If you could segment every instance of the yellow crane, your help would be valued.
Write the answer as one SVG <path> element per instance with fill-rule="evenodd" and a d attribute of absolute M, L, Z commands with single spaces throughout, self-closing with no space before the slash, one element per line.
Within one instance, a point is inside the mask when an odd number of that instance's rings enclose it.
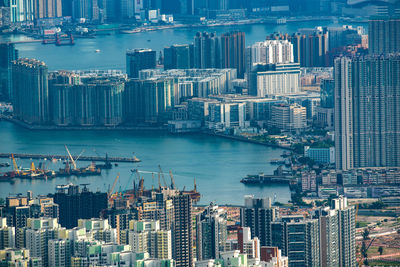
<path fill-rule="evenodd" d="M 31 163 L 31 168 L 29 169 L 33 172 L 37 171 L 36 170 L 33 160 Z"/>
<path fill-rule="evenodd" d="M 16 173 L 19 173 L 19 169 L 13 154 L 11 155 L 13 164 L 14 170 Z"/>
<path fill-rule="evenodd" d="M 116 185 L 120 175 L 119 176 L 119 172 L 117 176 L 118 177 L 116 177 L 112 186 L 108 193 L 108 199 L 110 200 Z"/>

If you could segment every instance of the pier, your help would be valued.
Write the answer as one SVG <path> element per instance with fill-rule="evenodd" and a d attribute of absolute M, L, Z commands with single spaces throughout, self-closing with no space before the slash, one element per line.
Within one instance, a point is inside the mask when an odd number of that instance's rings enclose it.
<path fill-rule="evenodd" d="M 32 154 L 4 153 L 0 153 L 0 158 L 11 158 L 13 154 L 14 158 L 26 159 L 50 159 L 48 160 L 54 159 L 69 160 L 69 156 L 63 155 L 56 155 L 36 154 Z M 93 161 L 91 162 L 101 161 L 106 162 L 106 161 L 110 162 L 131 163 L 137 163 L 142 161 L 135 157 L 127 158 L 129 157 L 111 157 L 89 156 L 80 156 L 78 161 Z M 75 160 L 79 156 L 72 156 Z"/>

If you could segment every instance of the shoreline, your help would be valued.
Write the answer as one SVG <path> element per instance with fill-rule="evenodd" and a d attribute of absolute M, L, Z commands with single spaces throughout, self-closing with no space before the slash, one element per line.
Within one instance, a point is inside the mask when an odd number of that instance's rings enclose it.
<path fill-rule="evenodd" d="M 58 126 L 42 126 L 30 125 L 26 123 L 13 118 L 7 117 L 9 116 L 0 115 L 0 122 L 2 120 L 6 121 L 23 128 L 32 131 L 120 131 L 147 132 L 153 132 L 166 133 L 176 135 L 168 131 L 168 127 L 162 126 L 157 127 L 147 126 L 138 126 L 132 127 L 126 126 L 106 127 L 102 126 L 84 127 L 78 127 L 70 126 L 66 127 Z M 239 136 L 229 135 L 221 133 L 218 133 L 206 130 L 200 130 L 197 132 L 183 133 L 183 135 L 192 133 L 196 134 L 200 134 L 222 138 L 238 141 L 261 145 L 274 148 L 287 150 L 292 151 L 294 150 L 290 147 L 286 147 L 275 144 L 269 144 L 254 140 L 245 137 Z"/>
<path fill-rule="evenodd" d="M 282 25 L 302 22 L 321 21 L 333 21 L 336 19 L 331 16 L 322 16 L 318 17 L 282 17 L 285 19 L 285 23 L 278 23 L 277 21 L 282 18 L 277 17 L 265 18 L 250 18 L 237 21 L 223 21 L 210 24 L 192 23 L 179 23 L 172 25 L 156 25 L 152 26 L 131 28 L 126 25 L 122 25 L 122 24 L 117 27 L 105 29 L 93 29 L 94 33 L 101 32 L 115 32 L 121 34 L 132 34 L 155 31 L 159 31 L 175 29 L 180 29 L 196 27 L 214 28 L 215 27 L 232 27 L 244 25 L 255 25 L 260 24 L 271 25 L 269 24 L 278 25 Z M 41 36 L 32 36 L 29 32 L 20 31 L 16 32 L 3 33 L 3 34 L 14 35 L 12 34 L 23 35 L 32 39 L 10 42 L 15 44 L 30 43 L 37 43 L 42 42 Z M 75 38 L 88 38 L 88 37 L 73 34 Z M 90 38 L 96 38 L 96 33 L 94 36 Z M 342 20 L 339 17 L 338 20 Z M 137 32 L 134 30 L 138 30 Z M 122 32 L 127 31 L 129 32 Z"/>
<path fill-rule="evenodd" d="M 202 133 L 207 135 L 220 137 L 223 138 L 239 141 L 256 144 L 274 148 L 286 150 L 293 151 L 293 149 L 289 147 L 286 147 L 275 144 L 269 144 L 254 140 L 245 137 L 239 136 L 229 135 L 221 133 L 212 132 L 206 131 L 202 131 Z"/>

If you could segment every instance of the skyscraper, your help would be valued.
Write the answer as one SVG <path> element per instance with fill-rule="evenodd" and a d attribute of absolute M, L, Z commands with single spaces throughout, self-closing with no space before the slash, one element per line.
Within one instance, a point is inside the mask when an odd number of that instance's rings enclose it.
<path fill-rule="evenodd" d="M 13 63 L 12 69 L 13 91 L 13 97 L 14 113 L 17 118 L 29 124 L 44 124 L 48 123 L 50 118 L 49 113 L 49 103 L 48 80 L 48 69 L 44 62 L 33 59 L 19 59 Z"/>
<path fill-rule="evenodd" d="M 369 20 L 368 31 L 369 53 L 372 54 L 380 54 L 393 53 L 400 52 L 400 17 L 374 17 Z"/>
<path fill-rule="evenodd" d="M 338 210 L 333 210 L 327 207 L 316 211 L 315 217 L 319 219 L 320 235 L 320 253 L 321 267 L 330 267 L 339 266 L 339 221 Z"/>
<path fill-rule="evenodd" d="M 272 239 L 271 224 L 275 219 L 277 215 L 276 209 L 271 206 L 271 198 L 266 198 L 258 199 L 251 196 L 245 196 L 245 206 L 241 210 L 241 227 L 250 227 L 251 231 L 251 238 L 259 237 L 261 246 L 271 246 Z"/>
<path fill-rule="evenodd" d="M 73 250 L 73 244 L 71 240 L 61 239 L 53 239 L 48 241 L 48 266 L 55 267 L 61 267 L 70 266 L 71 264 L 71 258 Z"/>
<path fill-rule="evenodd" d="M 173 258 L 176 262 L 176 267 L 193 267 L 193 253 L 192 218 L 192 201 L 190 195 L 182 194 L 182 193 L 178 195 L 173 197 L 173 202 L 175 214 L 175 219 L 173 223 Z"/>
<path fill-rule="evenodd" d="M 0 99 L 8 101 L 12 99 L 12 62 L 18 59 L 18 50 L 15 49 L 15 45 L 10 43 L 1 43 L 0 46 Z"/>
<path fill-rule="evenodd" d="M 278 63 L 276 64 L 258 64 L 253 66 L 252 70 L 248 75 L 249 91 L 249 95 L 261 97 L 277 95 L 284 95 L 292 93 L 298 93 L 300 90 L 300 65 L 297 63 Z"/>
<path fill-rule="evenodd" d="M 224 250 L 225 243 L 227 239 L 227 234 L 226 213 L 216 205 L 212 202 L 202 213 L 197 216 L 197 234 L 196 238 L 197 246 L 196 244 L 197 260 L 215 259 L 219 257 L 219 253 Z"/>
<path fill-rule="evenodd" d="M 128 50 L 126 53 L 126 67 L 127 73 L 129 78 L 138 78 L 139 76 L 139 71 L 145 69 L 154 69 L 156 66 L 156 51 L 154 51 L 150 49 L 135 49 L 133 50 Z"/>
<path fill-rule="evenodd" d="M 194 68 L 204 69 L 207 68 L 221 68 L 221 54 L 220 41 L 216 34 L 217 33 L 211 33 L 203 32 L 205 33 L 198 32 L 194 38 Z"/>
<path fill-rule="evenodd" d="M 59 221 L 61 225 L 69 229 L 78 226 L 78 219 L 87 219 L 99 217 L 101 211 L 107 208 L 108 204 L 107 193 L 103 193 L 97 192 L 96 193 L 90 192 L 85 186 L 80 192 L 79 186 L 73 185 L 66 186 L 58 186 L 56 192 L 53 197 L 55 203 L 59 205 Z"/>
<path fill-rule="evenodd" d="M 273 246 L 276 246 L 281 249 L 283 254 L 289 258 L 289 267 L 304 266 L 309 267 L 320 266 L 320 253 L 319 230 L 319 221 L 316 219 L 304 219 L 304 217 L 300 215 L 301 216 L 285 216 L 280 218 L 272 224 L 273 233 L 272 240 Z"/>
<path fill-rule="evenodd" d="M 244 77 L 245 67 L 245 33 L 243 32 L 236 31 L 234 32 L 226 33 L 221 36 L 221 68 L 233 68 L 237 69 L 237 75 L 240 79 Z"/>
<path fill-rule="evenodd" d="M 356 243 L 355 230 L 356 232 L 355 223 L 355 216 L 356 212 L 354 206 L 348 206 L 347 198 L 343 197 L 332 199 L 331 208 L 337 211 L 338 215 L 339 245 L 339 267 L 346 267 L 348 266 L 353 267 L 357 266 L 356 257 Z"/>
<path fill-rule="evenodd" d="M 34 21 L 34 0 L 17 0 L 13 1 L 10 1 L 10 15 L 11 21 L 12 23 L 30 21 Z"/>
<path fill-rule="evenodd" d="M 174 80 L 169 78 L 163 79 L 137 80 L 130 80 L 126 85 L 126 90 L 124 99 L 125 103 L 124 113 L 125 113 L 126 122 L 131 124 L 144 123 L 157 123 L 166 119 L 166 113 L 174 104 Z"/>
<path fill-rule="evenodd" d="M 49 263 L 49 248 L 48 244 L 50 240 L 54 239 L 58 239 L 61 228 L 56 219 L 52 218 L 41 218 L 33 219 L 29 218 L 28 221 L 27 226 L 24 230 L 26 243 L 26 248 L 30 250 L 30 255 L 34 257 L 42 257 L 43 267 L 52 267 L 51 263 Z"/>
<path fill-rule="evenodd" d="M 393 167 L 400 166 L 400 126 L 398 117 L 400 102 L 400 83 L 398 79 L 398 74 L 400 67 L 400 57 L 397 55 L 375 56 L 348 58 L 340 58 L 335 61 L 335 106 L 336 160 L 337 168 L 344 170 L 363 167 Z"/>
<path fill-rule="evenodd" d="M 292 43 L 293 47 L 294 62 L 300 63 L 301 67 L 326 67 L 330 64 L 328 55 L 329 49 L 329 31 L 325 28 L 321 29 L 319 28 L 317 29 L 304 29 L 300 32 L 295 33 L 292 35 L 284 34 L 286 35 L 275 34 L 267 36 L 267 40 L 287 40 Z"/>
<path fill-rule="evenodd" d="M 164 68 L 165 70 L 172 69 L 189 69 L 193 67 L 193 46 L 191 45 L 171 45 L 173 46 L 164 48 Z"/>
<path fill-rule="evenodd" d="M 251 71 L 251 67 L 256 63 L 274 64 L 279 63 L 290 63 L 294 62 L 293 49 L 293 45 L 287 40 L 267 40 L 263 42 L 258 42 L 247 48 L 246 49 L 246 54 L 247 58 L 246 59 L 247 63 L 246 64 L 246 71 L 249 72 Z"/>
<path fill-rule="evenodd" d="M 62 17 L 62 1 L 60 0 L 34 0 L 34 13 L 35 19 L 50 18 Z"/>

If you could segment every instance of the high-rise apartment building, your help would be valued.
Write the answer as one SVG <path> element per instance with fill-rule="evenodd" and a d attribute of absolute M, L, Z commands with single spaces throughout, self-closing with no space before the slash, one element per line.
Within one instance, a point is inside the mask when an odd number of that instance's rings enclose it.
<path fill-rule="evenodd" d="M 204 69 L 209 68 L 221 68 L 221 49 L 220 40 L 216 34 L 217 33 L 211 33 L 203 32 L 205 33 L 198 32 L 194 38 L 194 68 Z"/>
<path fill-rule="evenodd" d="M 243 32 L 236 31 L 234 32 L 226 33 L 221 35 L 220 39 L 221 41 L 220 46 L 221 44 L 221 68 L 232 68 L 237 69 L 237 74 L 238 78 L 243 78 L 245 70 L 245 33 Z"/>
<path fill-rule="evenodd" d="M 400 82 L 398 82 L 398 72 L 400 68 L 400 57 L 396 55 L 383 55 L 381 56 L 370 56 L 350 58 L 339 58 L 335 60 L 335 121 L 336 165 L 338 169 L 346 170 L 354 168 L 367 167 L 393 167 L 400 166 L 400 127 L 398 123 L 398 108 L 400 104 Z"/>
<path fill-rule="evenodd" d="M 192 201 L 190 195 L 182 194 L 173 197 L 173 201 L 175 217 L 172 230 L 173 234 L 173 258 L 176 262 L 176 267 L 193 267 L 193 241 L 192 210 Z"/>
<path fill-rule="evenodd" d="M 102 77 L 97 73 L 81 74 L 66 72 L 51 73 L 49 84 L 49 93 L 51 101 L 50 105 L 52 122 L 59 126 L 72 126 L 76 125 L 83 126 L 94 126 L 98 125 L 105 126 L 115 126 L 122 123 L 123 109 L 122 97 L 125 87 L 125 80 L 123 77 L 111 76 L 106 78 Z"/>
<path fill-rule="evenodd" d="M 35 18 L 34 13 L 34 0 L 13 0 L 15 1 L 10 1 L 10 18 L 12 23 L 25 22 L 30 21 L 28 22 L 33 22 Z"/>
<path fill-rule="evenodd" d="M 15 248 L 15 227 L 11 227 L 7 225 L 7 219 L 5 218 L 0 217 L 0 250 L 2 250 L 6 248 Z"/>
<path fill-rule="evenodd" d="M 167 78 L 165 79 L 133 80 L 129 81 L 126 85 L 125 95 L 124 99 L 125 103 L 124 114 L 125 112 L 126 123 L 157 123 L 165 120 L 167 110 L 174 106 L 174 80 Z"/>
<path fill-rule="evenodd" d="M 36 20 L 46 18 L 53 18 L 62 17 L 62 0 L 34 0 L 34 15 Z"/>
<path fill-rule="evenodd" d="M 27 223 L 27 227 L 24 230 L 26 248 L 30 250 L 30 255 L 33 257 L 41 257 L 43 263 L 43 267 L 52 267 L 51 262 L 49 262 L 49 241 L 55 239 L 59 238 L 60 231 L 64 230 L 66 229 L 62 229 L 55 218 L 39 218 L 35 219 L 29 218 Z"/>
<path fill-rule="evenodd" d="M 251 238 L 259 237 L 261 246 L 270 246 L 272 241 L 271 223 L 274 221 L 277 215 L 277 210 L 271 206 L 271 198 L 264 198 L 258 199 L 251 196 L 245 196 L 245 204 L 243 208 L 241 208 L 241 227 L 250 227 L 251 231 Z"/>
<path fill-rule="evenodd" d="M 220 252 L 224 250 L 225 243 L 227 239 L 227 228 L 226 213 L 216 205 L 212 202 L 202 213 L 197 216 L 197 229 L 196 241 L 197 243 L 196 248 L 197 256 L 197 260 L 202 260 L 218 258 Z"/>
<path fill-rule="evenodd" d="M 13 62 L 12 70 L 13 92 L 13 99 L 14 113 L 17 118 L 29 124 L 44 124 L 48 123 L 50 118 L 49 109 L 48 75 L 48 69 L 44 62 L 33 59 L 20 59 Z"/>
<path fill-rule="evenodd" d="M 283 95 L 300 92 L 300 65 L 297 63 L 279 63 L 277 64 L 258 64 L 254 66 L 248 77 L 249 81 L 249 94 L 254 96 L 263 97 L 277 95 Z"/>
<path fill-rule="evenodd" d="M 383 54 L 400 52 L 400 17 L 374 17 L 369 20 L 368 31 L 368 48 L 370 54 Z"/>
<path fill-rule="evenodd" d="M 284 34 L 286 35 L 275 34 L 267 36 L 267 40 L 288 40 L 293 46 L 294 62 L 299 63 L 301 67 L 325 67 L 329 66 L 330 62 L 328 55 L 329 49 L 329 32 L 327 28 L 319 29 L 305 29 L 292 35 Z"/>
<path fill-rule="evenodd" d="M 173 46 L 164 48 L 164 68 L 165 70 L 172 69 L 189 69 L 193 68 L 193 45 L 171 45 Z"/>
<path fill-rule="evenodd" d="M 336 210 L 338 214 L 339 245 L 339 267 L 346 267 L 348 266 L 353 267 L 357 266 L 356 255 L 356 250 L 355 223 L 356 211 L 354 206 L 348 206 L 347 198 L 342 197 L 332 200 L 331 209 Z"/>
<path fill-rule="evenodd" d="M 172 237 L 171 230 L 160 230 L 160 222 L 152 220 L 153 221 L 131 221 L 132 226 L 129 232 L 129 244 L 134 252 L 144 252 L 149 253 L 151 258 L 162 259 L 172 259 Z"/>
<path fill-rule="evenodd" d="M 293 49 L 293 45 L 287 40 L 267 40 L 263 42 L 257 42 L 251 46 L 246 49 L 246 72 L 250 72 L 253 65 L 258 63 L 267 64 L 286 63 L 290 63 L 294 62 Z"/>
<path fill-rule="evenodd" d="M 69 185 L 65 186 L 58 186 L 56 192 L 53 197 L 55 203 L 59 205 L 59 221 L 61 225 L 69 229 L 78 226 L 78 219 L 85 219 L 96 218 L 100 216 L 100 212 L 108 207 L 108 202 L 107 193 L 103 193 L 97 192 L 95 193 L 91 192 L 85 187 L 80 191 L 79 186 L 73 185 Z"/>
<path fill-rule="evenodd" d="M 138 78 L 139 76 L 139 71 L 145 69 L 152 69 L 156 68 L 156 51 L 154 51 L 150 49 L 136 49 L 132 50 L 128 50 L 126 53 L 126 70 L 129 78 Z"/>
<path fill-rule="evenodd" d="M 316 217 L 319 221 L 320 233 L 320 255 L 321 267 L 329 267 L 340 266 L 339 253 L 339 236 L 339 218 L 337 210 L 333 210 L 329 208 L 325 208 L 316 211 Z"/>
<path fill-rule="evenodd" d="M 320 266 L 320 254 L 319 231 L 319 221 L 316 219 L 306 219 L 302 216 L 285 216 L 272 223 L 272 232 L 273 230 L 272 240 L 273 246 L 276 246 L 281 249 L 283 254 L 289 258 L 289 267 L 304 266 L 309 267 Z"/>
<path fill-rule="evenodd" d="M 63 239 L 53 239 L 48 241 L 48 266 L 55 267 L 62 267 L 71 266 L 71 258 L 73 251 L 73 244 L 71 240 Z"/>
<path fill-rule="evenodd" d="M 0 99 L 8 101 L 12 99 L 12 86 L 13 88 L 12 79 L 12 67 L 13 63 L 12 62 L 18 59 L 18 50 L 15 49 L 15 45 L 10 43 L 1 43 L 0 46 Z"/>
<path fill-rule="evenodd" d="M 251 238 L 251 229 L 248 227 L 240 227 L 238 230 L 237 234 L 238 248 L 241 253 L 245 254 L 249 257 L 247 258 L 259 259 L 260 257 L 260 241 L 257 237 Z"/>

